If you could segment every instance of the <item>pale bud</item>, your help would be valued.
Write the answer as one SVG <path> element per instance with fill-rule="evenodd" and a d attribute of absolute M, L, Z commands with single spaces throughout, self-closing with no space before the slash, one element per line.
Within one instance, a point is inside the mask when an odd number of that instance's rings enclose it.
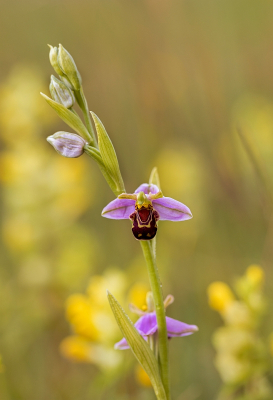
<path fill-rule="evenodd" d="M 59 80 L 54 76 L 52 74 L 51 79 L 50 85 L 49 87 L 51 95 L 53 100 L 61 104 L 67 108 L 71 108 L 74 104 L 75 103 L 75 99 L 73 91 L 63 82 Z"/>
<path fill-rule="evenodd" d="M 76 134 L 65 132 L 60 131 L 48 137 L 47 140 L 54 148 L 58 153 L 65 157 L 72 158 L 76 158 L 82 155 L 84 151 L 84 147 L 87 143 L 83 138 Z"/>
<path fill-rule="evenodd" d="M 60 76 L 64 76 L 64 73 L 60 67 L 57 60 L 58 56 L 58 48 L 50 45 L 47 45 L 50 47 L 49 58 L 50 62 L 56 73 Z"/>
<path fill-rule="evenodd" d="M 73 58 L 72 57 L 68 51 L 60 44 L 58 50 L 58 56 L 57 60 L 59 66 L 70 82 L 75 90 L 80 90 L 82 82 L 82 80 L 79 72 Z"/>

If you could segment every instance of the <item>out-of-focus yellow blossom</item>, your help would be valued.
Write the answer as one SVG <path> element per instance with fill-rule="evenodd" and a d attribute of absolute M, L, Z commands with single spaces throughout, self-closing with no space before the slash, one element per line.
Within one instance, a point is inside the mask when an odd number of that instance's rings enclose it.
<path fill-rule="evenodd" d="M 60 346 L 61 353 L 66 357 L 75 361 L 81 362 L 82 361 L 96 364 L 102 368 L 108 368 L 115 367 L 122 362 L 124 355 L 120 352 L 115 351 L 113 347 L 115 342 L 120 338 L 121 334 L 111 311 L 106 294 L 107 289 L 113 290 L 119 301 L 124 302 L 127 297 L 128 285 L 125 274 L 122 271 L 112 268 L 106 269 L 103 275 L 96 275 L 91 278 L 85 294 L 73 294 L 67 299 L 66 308 L 66 317 L 70 324 L 75 335 L 69 337 L 64 339 Z M 146 298 L 147 286 L 141 283 L 136 283 L 130 291 L 133 294 L 137 304 L 144 305 Z M 144 295 L 144 286 L 146 290 Z"/>
<path fill-rule="evenodd" d="M 74 335 L 66 338 L 61 342 L 60 349 L 61 354 L 65 357 L 74 362 L 92 363 L 97 365 L 103 369 L 115 368 L 121 363 L 122 359 L 121 354 L 100 344 L 92 343 L 87 339 L 81 336 Z"/>
<path fill-rule="evenodd" d="M 234 300 L 234 296 L 228 285 L 223 282 L 218 281 L 220 282 L 213 282 L 213 283 L 209 285 L 207 292 L 208 292 L 209 302 L 210 307 L 216 310 L 221 312 L 225 310 L 233 301 Z"/>
<path fill-rule="evenodd" d="M 94 311 L 91 302 L 89 298 L 83 295 L 79 294 L 74 294 L 68 298 L 66 306 L 66 317 L 73 327 L 75 333 L 91 340 L 96 340 L 98 337 L 98 332 L 94 323 Z"/>
<path fill-rule="evenodd" d="M 75 333 L 91 340 L 111 345 L 111 347 L 119 333 L 118 327 L 112 315 L 108 302 L 106 294 L 106 290 L 113 287 L 118 298 L 124 298 L 125 292 L 125 276 L 121 271 L 114 269 L 107 269 L 103 275 L 92 276 L 85 295 L 81 294 L 73 294 L 67 299 L 66 310 L 66 316 L 72 327 Z"/>
<path fill-rule="evenodd" d="M 246 276 L 249 281 L 255 286 L 257 286 L 261 285 L 264 281 L 264 272 L 262 268 L 258 265 L 254 265 L 254 264 L 248 267 L 246 271 Z"/>
<path fill-rule="evenodd" d="M 211 284 L 208 289 L 209 299 L 210 306 L 221 314 L 225 324 L 223 327 L 217 329 L 213 336 L 213 343 L 216 350 L 215 365 L 224 383 L 227 387 L 230 393 L 237 393 L 239 388 L 247 394 L 241 399 L 250 399 L 269 400 L 273 394 L 273 390 L 266 376 L 269 369 L 268 355 L 266 351 L 266 347 L 258 330 L 264 311 L 264 297 L 262 291 L 262 285 L 264 278 L 264 274 L 262 268 L 256 265 L 251 265 L 246 271 L 245 275 L 237 279 L 235 283 L 235 288 L 239 299 L 236 299 L 229 286 L 222 282 L 216 282 Z M 258 305 L 255 305 L 254 299 L 258 300 Z M 225 393 L 225 386 L 222 391 Z"/>
<path fill-rule="evenodd" d="M 67 337 L 61 342 L 60 349 L 61 354 L 72 361 L 77 362 L 77 361 L 82 362 L 86 362 L 88 363 L 92 361 L 92 346 L 90 342 L 82 336 L 78 336 L 74 335 L 75 336 L 71 336 Z"/>
<path fill-rule="evenodd" d="M 51 280 L 56 280 L 60 284 L 66 286 L 75 285 L 86 277 L 87 264 L 90 273 L 92 250 L 88 244 L 93 241 L 92 232 L 82 227 L 86 239 L 79 253 L 77 246 L 71 246 L 70 257 L 75 265 L 80 265 L 77 269 L 77 275 L 73 274 L 72 280 L 70 273 L 66 275 L 59 273 L 58 265 L 62 269 L 62 263 L 57 263 L 65 257 L 61 255 L 67 252 L 67 246 L 60 233 L 60 227 L 65 227 L 66 232 L 71 231 L 70 242 L 77 241 L 78 219 L 90 205 L 94 190 L 91 192 L 87 183 L 92 172 L 87 166 L 88 162 L 85 157 L 75 160 L 69 160 L 55 154 L 45 139 L 45 134 L 44 130 L 49 128 L 56 118 L 54 114 L 39 96 L 39 92 L 43 86 L 43 79 L 39 72 L 32 68 L 20 65 L 13 70 L 0 88 L 0 139 L 3 145 L 0 155 L 0 179 L 1 183 L 3 215 L 2 222 L 2 235 L 6 246 L 20 271 L 18 275 L 24 284 L 45 283 Z M 34 280 L 31 274 L 23 272 L 30 270 L 26 266 L 33 265 L 33 259 L 44 259 L 42 274 Z M 83 261 L 81 254 L 87 255 Z M 39 273 L 39 267 L 34 275 Z M 49 253 L 48 246 L 52 249 Z"/>
<path fill-rule="evenodd" d="M 90 281 L 85 294 L 73 294 L 67 299 L 66 308 L 66 316 L 75 334 L 74 336 L 70 336 L 62 341 L 60 348 L 62 354 L 68 358 L 78 362 L 83 361 L 97 364 L 100 368 L 107 368 L 116 367 L 122 360 L 122 355 L 117 355 L 113 348 L 115 342 L 119 336 L 119 330 L 110 309 L 107 299 L 106 290 L 110 288 L 114 288 L 115 292 L 120 299 L 124 298 L 125 294 L 125 275 L 120 271 L 112 268 L 105 271 L 103 275 L 97 275 L 92 277 Z"/>
<path fill-rule="evenodd" d="M 262 286 L 264 282 L 264 272 L 259 265 L 252 265 L 247 268 L 245 275 L 237 279 L 235 283 L 235 288 L 238 296 L 246 302 L 251 310 L 261 315 L 265 309 L 265 301 L 262 294 Z"/>
<path fill-rule="evenodd" d="M 251 371 L 251 363 L 247 360 L 240 360 L 235 356 L 229 353 L 225 352 L 223 353 L 218 353 L 215 358 L 215 365 L 219 372 L 224 383 L 231 384 L 229 383 L 235 384 L 239 383 L 248 378 Z"/>
<path fill-rule="evenodd" d="M 139 308 L 146 309 L 146 300 L 147 292 L 151 289 L 149 289 L 148 285 L 142 282 L 136 282 L 132 287 L 130 291 L 129 292 L 128 298 L 129 302 L 133 304 Z"/>
<path fill-rule="evenodd" d="M 135 369 L 135 374 L 137 382 L 143 386 L 148 387 L 152 387 L 150 379 L 148 375 L 142 367 L 138 364 Z"/>
<path fill-rule="evenodd" d="M 121 296 L 122 297 L 126 288 L 126 277 L 122 271 L 112 268 L 110 268 L 105 271 L 103 275 L 96 275 L 92 277 L 89 284 L 87 289 L 87 293 L 91 300 L 96 302 L 96 304 L 103 308 L 108 307 L 108 302 L 106 292 L 109 288 L 114 288 L 117 297 Z"/>
<path fill-rule="evenodd" d="M 222 314 L 223 318 L 228 325 L 243 327 L 252 327 L 255 322 L 255 319 L 253 319 L 253 315 L 251 311 L 247 305 L 240 301 L 235 300 L 229 304 L 225 309 Z"/>

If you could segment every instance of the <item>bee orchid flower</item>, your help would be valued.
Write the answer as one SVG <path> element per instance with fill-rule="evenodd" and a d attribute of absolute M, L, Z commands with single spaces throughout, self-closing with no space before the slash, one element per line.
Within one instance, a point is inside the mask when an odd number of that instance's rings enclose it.
<path fill-rule="evenodd" d="M 154 309 L 154 305 L 150 306 L 151 303 L 148 299 L 148 308 L 146 312 L 137 308 L 137 307 L 132 304 L 130 306 L 131 311 L 141 316 L 140 317 L 135 324 L 135 328 L 147 342 L 150 336 L 156 335 L 158 330 L 158 326 L 156 316 Z M 173 337 L 181 337 L 190 335 L 198 331 L 198 327 L 195 325 L 190 325 L 185 323 L 166 316 L 167 334 L 169 339 Z M 124 350 L 130 348 L 125 338 L 122 338 L 119 342 L 115 344 L 114 348 L 120 350 Z M 174 300 L 173 295 L 168 295 L 164 302 L 165 310 Z M 152 295 L 148 292 L 147 299 Z"/>
<path fill-rule="evenodd" d="M 132 195 L 125 193 L 118 196 L 118 198 L 109 203 L 102 211 L 102 216 L 111 219 L 131 219 L 133 224 L 132 229 L 134 235 L 137 240 L 151 240 L 156 235 L 157 229 L 157 220 L 183 221 L 192 218 L 192 215 L 190 209 L 182 203 L 169 197 L 164 197 L 162 193 L 156 185 L 152 184 L 141 184 Z"/>

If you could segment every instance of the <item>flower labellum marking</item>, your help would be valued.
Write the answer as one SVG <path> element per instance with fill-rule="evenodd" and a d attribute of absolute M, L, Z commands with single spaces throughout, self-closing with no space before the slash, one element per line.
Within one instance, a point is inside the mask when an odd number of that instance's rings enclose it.
<path fill-rule="evenodd" d="M 148 205 L 148 207 L 144 206 L 140 206 L 136 203 L 136 210 L 129 216 L 133 223 L 132 230 L 134 235 L 137 240 L 150 240 L 155 237 L 157 230 L 157 221 L 159 218 L 158 212 L 154 210 L 152 205 Z"/>

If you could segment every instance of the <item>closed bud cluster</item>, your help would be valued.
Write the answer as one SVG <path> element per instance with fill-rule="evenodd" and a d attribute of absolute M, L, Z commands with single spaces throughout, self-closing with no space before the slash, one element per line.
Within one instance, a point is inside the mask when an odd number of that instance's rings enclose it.
<path fill-rule="evenodd" d="M 47 140 L 55 149 L 58 153 L 65 157 L 72 158 L 76 158 L 82 155 L 84 151 L 84 147 L 87 143 L 83 138 L 76 134 L 64 132 L 58 132 L 48 137 Z"/>
<path fill-rule="evenodd" d="M 70 85 L 75 90 L 80 90 L 82 83 L 81 76 L 73 59 L 69 52 L 60 44 L 58 48 L 50 46 L 50 51 L 49 56 L 50 62 L 52 66 L 56 72 L 68 86 Z"/>
<path fill-rule="evenodd" d="M 71 108 L 74 105 L 75 101 L 75 97 L 73 91 L 63 82 L 58 79 L 54 76 L 52 74 L 51 79 L 50 85 L 49 87 L 51 95 L 53 100 L 63 105 L 67 108 Z"/>

